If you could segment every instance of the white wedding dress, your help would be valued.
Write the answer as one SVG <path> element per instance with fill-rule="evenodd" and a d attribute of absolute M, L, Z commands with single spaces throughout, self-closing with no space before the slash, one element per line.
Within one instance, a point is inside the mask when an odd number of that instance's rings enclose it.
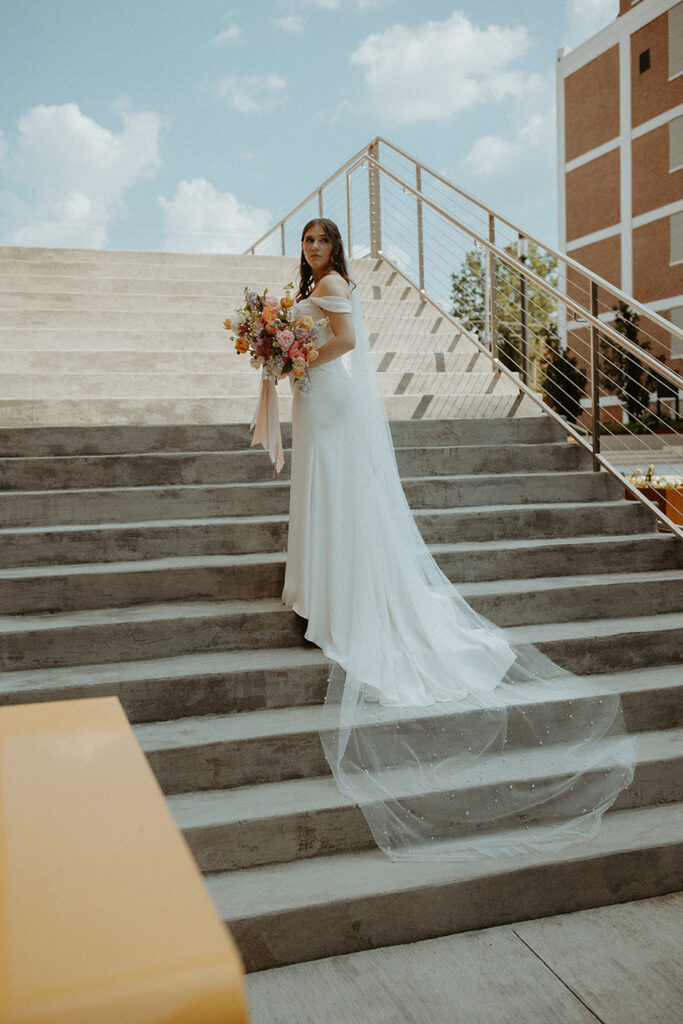
<path fill-rule="evenodd" d="M 593 690 L 532 647 L 511 644 L 505 633 L 473 610 L 437 566 L 420 535 L 402 489 L 360 307 L 354 291 L 351 300 L 326 296 L 298 302 L 296 312 L 317 320 L 327 312 L 353 312 L 356 346 L 351 353 L 310 369 L 311 390 L 302 395 L 293 384 L 291 481 L 287 562 L 282 601 L 307 621 L 306 638 L 319 646 L 332 663 L 320 738 L 338 787 L 361 806 L 378 845 L 392 858 L 460 859 L 557 847 L 595 836 L 603 814 L 634 777 L 635 749 L 625 730 L 619 696 Z M 327 326 L 317 338 L 320 349 L 332 335 Z"/>

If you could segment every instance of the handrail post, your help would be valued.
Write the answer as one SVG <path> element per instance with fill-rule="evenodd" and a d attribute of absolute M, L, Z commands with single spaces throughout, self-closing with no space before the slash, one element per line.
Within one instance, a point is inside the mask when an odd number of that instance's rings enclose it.
<path fill-rule="evenodd" d="M 423 217 L 422 199 L 417 198 L 417 225 L 418 257 L 419 289 L 423 292 L 425 288 L 424 261 Z M 421 193 L 422 189 L 421 174 L 421 166 L 416 163 L 416 185 L 417 191 Z"/>
<path fill-rule="evenodd" d="M 318 214 L 321 219 L 323 216 L 323 202 L 322 189 L 318 189 Z"/>
<path fill-rule="evenodd" d="M 285 226 L 284 221 L 281 224 L 281 253 L 284 257 L 286 255 L 285 234 Z"/>
<path fill-rule="evenodd" d="M 527 283 L 525 273 L 520 273 L 520 320 L 521 354 L 522 359 L 521 368 L 521 376 L 524 383 L 528 386 L 530 381 L 530 366 L 528 332 L 528 308 Z M 526 238 L 519 233 L 519 261 L 525 268 L 528 255 L 528 244 Z"/>
<path fill-rule="evenodd" d="M 346 178 L 347 219 L 347 250 L 349 259 L 352 259 L 352 214 L 351 191 L 350 173 L 347 171 Z"/>
<path fill-rule="evenodd" d="M 381 250 L 381 221 L 379 171 L 375 163 L 370 162 L 368 179 L 369 183 L 370 244 L 372 257 L 379 257 Z M 369 154 L 373 161 L 379 162 L 378 142 L 374 141 L 369 148 Z"/>
<path fill-rule="evenodd" d="M 487 255 L 488 302 L 487 317 L 491 352 L 493 359 L 498 359 L 498 331 L 497 308 L 497 273 L 494 252 L 488 248 Z M 489 241 L 495 246 L 495 218 L 493 214 L 489 214 Z"/>
<path fill-rule="evenodd" d="M 592 416 L 591 416 L 593 471 L 597 472 L 601 469 L 598 457 L 601 449 L 600 434 L 599 376 L 599 335 L 598 328 L 592 323 L 591 328 L 591 369 L 590 376 Z M 595 318 L 598 314 L 598 286 L 595 281 L 591 281 L 590 295 L 591 299 L 591 313 Z"/>

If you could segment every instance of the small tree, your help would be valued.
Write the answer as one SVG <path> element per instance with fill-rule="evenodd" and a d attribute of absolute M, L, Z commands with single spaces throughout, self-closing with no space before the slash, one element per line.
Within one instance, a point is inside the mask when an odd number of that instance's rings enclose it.
<path fill-rule="evenodd" d="M 562 348 L 556 326 L 542 329 L 545 345 L 545 351 L 541 366 L 543 377 L 543 395 L 546 402 L 565 417 L 571 425 L 576 423 L 582 411 L 581 400 L 584 395 L 587 376 L 578 366 L 577 359 Z"/>
<path fill-rule="evenodd" d="M 601 338 L 600 346 L 603 357 L 601 368 L 606 389 L 619 397 L 625 408 L 629 421 L 639 423 L 649 414 L 650 390 L 654 379 L 651 373 L 645 369 L 637 356 L 606 338 Z M 648 339 L 640 340 L 638 330 L 639 316 L 624 303 L 620 302 L 618 306 L 613 307 L 616 313 L 614 326 L 617 331 L 630 341 L 644 350 L 649 350 L 651 346 Z"/>
<path fill-rule="evenodd" d="M 513 371 L 520 371 L 522 362 L 521 340 L 520 276 L 512 267 L 500 260 L 497 265 L 496 303 L 498 326 L 498 348 L 500 361 Z M 486 319 L 485 301 L 486 281 L 486 256 L 481 249 L 467 251 L 461 269 L 451 275 L 452 283 L 451 297 L 453 315 L 459 319 L 465 328 L 473 331 L 483 338 Z M 538 365 L 543 355 L 542 329 L 551 329 L 556 321 L 555 301 L 544 292 L 530 283 L 528 290 L 529 328 L 528 334 L 530 357 L 533 364 Z M 540 277 L 552 284 L 557 284 L 557 261 L 533 243 L 529 243 L 527 265 Z M 513 242 L 505 246 L 505 252 L 517 259 L 517 245 Z"/>

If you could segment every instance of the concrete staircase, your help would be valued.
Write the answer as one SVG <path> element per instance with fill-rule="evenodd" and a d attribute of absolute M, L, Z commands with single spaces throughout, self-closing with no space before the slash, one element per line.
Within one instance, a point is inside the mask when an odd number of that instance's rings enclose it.
<path fill-rule="evenodd" d="M 221 913 L 233 932 L 249 970 L 670 892 L 683 888 L 683 566 L 680 544 L 656 530 L 646 510 L 624 497 L 610 476 L 592 473 L 588 457 L 547 417 L 520 416 L 499 419 L 397 420 L 391 424 L 403 483 L 423 536 L 440 564 L 475 608 L 583 677 L 578 694 L 619 692 L 640 755 L 635 782 L 606 816 L 598 839 L 561 854 L 500 859 L 472 865 L 392 864 L 373 847 L 363 816 L 334 788 L 316 733 L 328 667 L 321 653 L 303 640 L 303 622 L 281 604 L 287 529 L 288 467 L 273 481 L 266 452 L 248 448 L 249 432 L 243 424 L 0 428 L 0 703 L 114 694 L 120 698 Z M 486 781 L 513 770 L 541 780 L 553 767 L 550 747 L 547 760 L 525 756 L 485 765 Z"/>
<path fill-rule="evenodd" d="M 241 300 L 245 284 L 280 294 L 283 284 L 294 278 L 296 260 L 284 258 L 0 247 L 0 426 L 202 423 L 250 422 L 261 378 L 231 346 L 221 322 Z M 382 261 L 360 260 L 353 265 L 390 419 L 499 417 L 537 414 L 537 405 L 521 395 L 513 379 L 491 370 L 489 361 L 462 330 L 456 328 Z M 291 418 L 291 395 L 287 384 L 281 390 L 281 416 Z"/>

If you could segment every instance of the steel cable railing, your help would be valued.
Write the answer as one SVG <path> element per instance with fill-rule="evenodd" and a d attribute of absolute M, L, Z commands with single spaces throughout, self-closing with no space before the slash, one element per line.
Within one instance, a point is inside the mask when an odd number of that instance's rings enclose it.
<path fill-rule="evenodd" d="M 682 539 L 683 529 L 645 495 L 636 476 L 619 472 L 646 460 L 649 472 L 640 476 L 675 483 L 683 474 L 683 443 L 680 420 L 662 410 L 662 401 L 678 403 L 683 377 L 654 354 L 674 339 L 683 352 L 683 331 L 570 258 L 553 250 L 384 139 L 378 138 L 354 156 L 247 251 L 252 252 L 299 252 L 298 232 L 304 220 L 323 214 L 342 225 L 348 249 L 354 259 L 368 256 L 381 259 L 389 272 L 390 291 L 408 287 L 422 304 L 416 312 L 448 322 L 456 333 L 465 332 L 470 342 L 500 374 L 512 379 L 519 389 L 565 426 L 570 437 L 592 453 L 594 469 L 603 468 L 622 481 L 627 492 L 645 504 Z M 385 366 L 393 341 L 409 329 L 400 302 L 372 315 L 371 336 L 378 346 L 375 364 Z M 430 364 L 429 353 L 409 354 L 405 346 L 396 365 L 424 368 Z M 468 283 L 456 310 L 455 279 Z"/>

